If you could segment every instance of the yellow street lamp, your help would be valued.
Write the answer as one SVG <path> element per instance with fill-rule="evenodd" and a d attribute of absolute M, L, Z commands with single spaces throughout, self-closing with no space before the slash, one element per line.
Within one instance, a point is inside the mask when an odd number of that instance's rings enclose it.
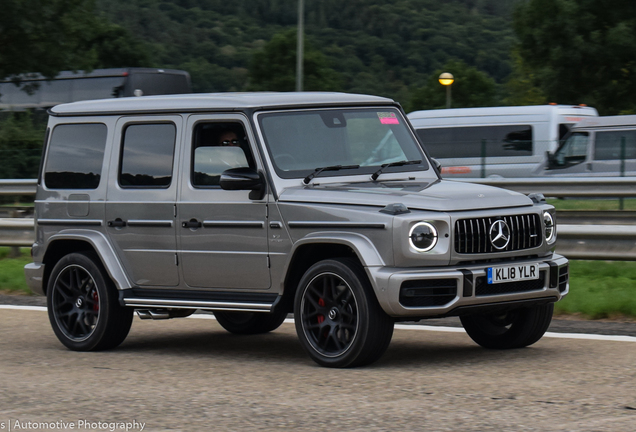
<path fill-rule="evenodd" d="M 451 73 L 445 72 L 440 75 L 438 81 L 439 79 L 440 84 L 446 87 L 446 108 L 450 108 L 451 106 L 451 85 L 452 85 L 454 81 L 454 77 Z"/>

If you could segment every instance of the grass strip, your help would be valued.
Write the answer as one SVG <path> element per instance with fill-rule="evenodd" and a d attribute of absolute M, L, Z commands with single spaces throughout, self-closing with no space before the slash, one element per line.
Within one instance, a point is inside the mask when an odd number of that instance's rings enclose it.
<path fill-rule="evenodd" d="M 579 314 L 591 319 L 616 318 L 621 316 L 636 317 L 636 262 L 598 261 L 570 261 L 570 293 L 566 298 L 555 305 L 556 313 Z"/>
<path fill-rule="evenodd" d="M 613 198 L 611 199 L 548 199 L 546 203 L 553 205 L 558 210 L 589 210 L 604 211 L 619 210 L 619 198 Z M 632 198 L 626 198 L 624 201 L 624 210 L 636 210 L 636 199 Z"/>
<path fill-rule="evenodd" d="M 31 290 L 27 287 L 24 271 L 24 266 L 32 261 L 27 248 L 23 248 L 20 250 L 21 254 L 19 258 L 9 258 L 10 249 L 6 247 L 2 247 L 0 250 L 0 290 L 29 294 L 33 294 Z"/>

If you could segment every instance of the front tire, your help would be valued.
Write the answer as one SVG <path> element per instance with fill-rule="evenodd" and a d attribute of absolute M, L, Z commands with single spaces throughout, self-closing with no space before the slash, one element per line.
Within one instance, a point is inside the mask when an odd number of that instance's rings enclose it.
<path fill-rule="evenodd" d="M 92 253 L 70 253 L 65 256 L 54 266 L 47 285 L 47 306 L 49 318 L 54 332 L 62 344 L 74 351 L 94 351 L 114 348 L 121 344 L 128 334 L 131 327 L 134 309 L 122 307 L 119 303 L 117 290 L 96 255 Z"/>
<path fill-rule="evenodd" d="M 392 337 L 394 322 L 381 308 L 365 273 L 357 261 L 350 259 L 333 259 L 321 261 L 309 268 L 300 281 L 294 302 L 295 325 L 300 342 L 311 358 L 320 365 L 328 367 L 352 367 L 370 364 L 379 359 L 386 350 Z"/>
<path fill-rule="evenodd" d="M 288 313 L 280 311 L 275 311 L 271 313 L 247 312 L 229 312 L 215 311 L 214 314 L 219 324 L 226 330 L 232 333 L 245 335 L 260 334 L 266 333 L 275 330 L 283 323 Z"/>
<path fill-rule="evenodd" d="M 465 315 L 460 317 L 463 326 L 469 336 L 480 346 L 491 349 L 509 349 L 526 347 L 535 343 L 544 335 L 550 325 L 553 314 L 554 303 L 513 310 L 503 313 Z"/>

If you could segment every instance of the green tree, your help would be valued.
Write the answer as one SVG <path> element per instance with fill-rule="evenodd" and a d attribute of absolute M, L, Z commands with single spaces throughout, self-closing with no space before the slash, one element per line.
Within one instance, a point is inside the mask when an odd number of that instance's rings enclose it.
<path fill-rule="evenodd" d="M 451 89 L 452 93 L 451 104 L 453 108 L 496 106 L 499 102 L 497 83 L 487 74 L 458 60 L 451 60 L 443 68 L 436 71 L 431 75 L 424 86 L 414 90 L 406 107 L 408 112 L 417 110 L 446 108 L 446 88 L 439 83 L 438 79 L 440 74 L 444 72 L 449 72 L 453 74 L 455 80 Z"/>
<path fill-rule="evenodd" d="M 504 85 L 505 96 L 503 100 L 503 104 L 509 106 L 515 106 L 538 105 L 546 104 L 548 101 L 544 93 L 535 83 L 535 75 L 524 65 L 523 61 L 516 50 L 512 52 L 513 62 L 513 70 Z"/>
<path fill-rule="evenodd" d="M 635 111 L 636 105 L 633 96 L 636 90 L 636 3 L 632 0 L 615 0 L 609 2 L 602 0 L 531 0 L 519 3 L 514 14 L 514 28 L 519 40 L 518 48 L 524 65 L 532 73 L 534 82 L 545 94 L 549 101 L 572 104 L 585 103 L 596 108 L 603 114 L 608 115 Z"/>
<path fill-rule="evenodd" d="M 93 0 L 3 0 L 0 16 L 0 79 L 10 77 L 18 84 L 21 74 L 38 72 L 47 77 L 53 77 L 61 70 L 88 70 L 98 67 L 139 66 L 146 64 L 150 61 L 150 57 L 143 43 L 133 37 L 128 30 L 108 22 L 97 16 Z"/>
<path fill-rule="evenodd" d="M 36 122 L 30 112 L 3 113 L 0 119 L 0 178 L 36 178 L 40 163 L 42 143 L 46 124 L 42 121 Z"/>
<path fill-rule="evenodd" d="M 296 29 L 275 34 L 262 50 L 258 51 L 254 54 L 249 73 L 250 82 L 249 86 L 251 90 L 282 91 L 295 91 L 296 53 Z M 340 86 L 338 74 L 328 66 L 326 57 L 306 40 L 304 50 L 304 71 L 303 86 L 306 91 L 328 91 L 338 90 Z"/>

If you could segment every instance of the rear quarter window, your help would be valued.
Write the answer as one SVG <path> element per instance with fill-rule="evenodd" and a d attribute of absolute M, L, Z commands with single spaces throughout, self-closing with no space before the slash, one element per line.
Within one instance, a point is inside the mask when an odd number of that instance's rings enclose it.
<path fill-rule="evenodd" d="M 44 183 L 48 189 L 96 189 L 100 183 L 107 133 L 107 127 L 103 124 L 68 124 L 56 126 L 53 130 L 49 144 L 48 155 L 44 172 Z"/>

